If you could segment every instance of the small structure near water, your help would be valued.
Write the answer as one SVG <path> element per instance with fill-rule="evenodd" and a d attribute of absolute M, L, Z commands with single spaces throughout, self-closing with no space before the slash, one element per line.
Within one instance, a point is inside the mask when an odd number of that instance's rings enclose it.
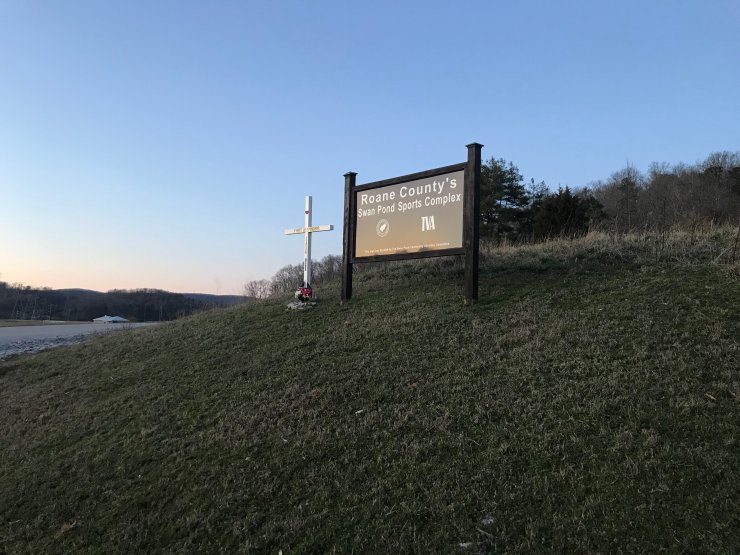
<path fill-rule="evenodd" d="M 130 321 L 120 316 L 112 316 L 104 315 L 104 316 L 93 319 L 93 322 L 98 323 L 108 324 L 115 323 L 127 323 Z"/>

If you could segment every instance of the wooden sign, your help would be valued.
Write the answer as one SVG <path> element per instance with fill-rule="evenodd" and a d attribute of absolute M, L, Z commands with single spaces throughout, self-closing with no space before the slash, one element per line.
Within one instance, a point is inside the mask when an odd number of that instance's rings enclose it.
<path fill-rule="evenodd" d="M 345 173 L 345 198 L 342 302 L 348 302 L 352 295 L 352 282 L 353 264 L 435 256 L 460 255 L 465 256 L 465 304 L 473 303 L 478 298 L 479 216 L 479 201 L 481 154 L 482 145 L 475 143 L 469 145 L 467 162 L 356 186 L 356 172 Z"/>

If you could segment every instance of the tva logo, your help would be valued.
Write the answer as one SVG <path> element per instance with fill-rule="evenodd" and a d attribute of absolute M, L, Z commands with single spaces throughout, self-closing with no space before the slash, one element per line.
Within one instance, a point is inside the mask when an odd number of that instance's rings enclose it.
<path fill-rule="evenodd" d="M 426 231 L 435 230 L 435 223 L 434 216 L 422 216 L 421 219 L 422 227 L 422 231 Z"/>

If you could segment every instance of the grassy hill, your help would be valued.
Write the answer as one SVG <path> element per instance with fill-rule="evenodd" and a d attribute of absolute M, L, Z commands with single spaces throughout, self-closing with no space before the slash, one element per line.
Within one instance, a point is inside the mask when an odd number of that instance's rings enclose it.
<path fill-rule="evenodd" d="M 287 312 L 284 299 L 214 311 L 151 329 L 104 337 L 80 345 L 0 363 L 0 552 L 264 552 L 269 553 L 378 552 L 731 552 L 740 550 L 740 265 L 729 263 L 734 236 L 728 229 L 700 234 L 647 235 L 616 238 L 598 235 L 528 247 L 483 249 L 479 304 L 462 306 L 462 266 L 454 259 L 387 264 L 357 272 L 353 302 L 339 306 L 337 283 L 322 289 L 323 301 L 314 310 Z"/>

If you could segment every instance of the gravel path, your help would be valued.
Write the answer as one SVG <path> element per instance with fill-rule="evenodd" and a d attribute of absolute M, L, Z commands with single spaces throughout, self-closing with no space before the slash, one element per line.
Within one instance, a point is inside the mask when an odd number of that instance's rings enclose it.
<path fill-rule="evenodd" d="M 153 326 L 157 323 L 127 324 L 99 324 L 84 324 L 54 325 L 25 326 L 0 328 L 0 360 L 23 354 L 39 352 L 50 348 L 78 343 L 95 335 L 128 330 L 133 328 Z"/>

